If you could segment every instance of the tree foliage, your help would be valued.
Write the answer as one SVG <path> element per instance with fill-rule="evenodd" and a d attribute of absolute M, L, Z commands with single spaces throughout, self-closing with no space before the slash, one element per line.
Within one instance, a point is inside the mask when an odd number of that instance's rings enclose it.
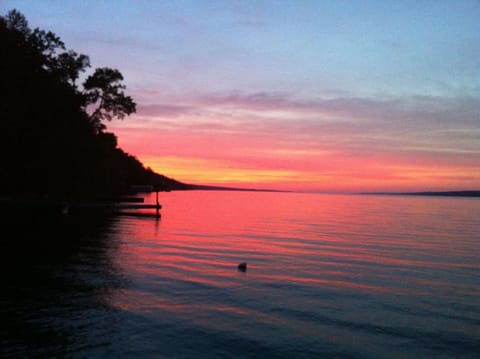
<path fill-rule="evenodd" d="M 93 106 L 94 108 L 90 116 L 92 124 L 99 130 L 103 130 L 104 126 L 100 121 L 105 119 L 109 121 L 116 117 L 122 119 L 127 115 L 135 112 L 136 106 L 134 102 L 130 96 L 126 96 L 124 92 L 125 87 L 122 83 L 123 77 L 121 73 L 116 69 L 104 68 L 97 68 L 94 73 L 87 78 L 83 85 L 84 86 L 85 102 L 86 106 Z"/>
<path fill-rule="evenodd" d="M 6 28 L 12 30 L 16 31 L 23 35 L 24 37 L 28 37 L 30 35 L 31 31 L 29 27 L 28 22 L 24 16 L 18 10 L 14 9 L 5 14 L 7 15 L 1 19 L 1 20 Z"/>
<path fill-rule="evenodd" d="M 88 56 L 82 54 L 78 54 L 74 51 L 70 50 L 68 52 L 64 52 L 59 54 L 51 66 L 54 70 L 58 74 L 61 81 L 67 82 L 76 88 L 76 82 L 79 77 L 80 73 L 85 71 L 90 65 L 90 61 Z"/>
<path fill-rule="evenodd" d="M 0 42 L 2 49 L 0 61 L 0 161 L 2 168 L 0 179 L 0 195 L 15 195 L 69 197 L 89 197 L 104 194 L 125 192 L 129 185 L 141 183 L 153 172 L 145 168 L 137 159 L 118 148 L 116 136 L 105 131 L 104 120 L 121 119 L 135 112 L 136 104 L 124 91 L 123 76 L 118 70 L 107 68 L 95 69 L 79 87 L 77 83 L 80 75 L 90 67 L 89 57 L 67 49 L 61 39 L 52 32 L 39 29 L 30 29 L 27 19 L 15 9 L 0 18 Z M 154 173 L 154 181 L 162 177 Z"/>

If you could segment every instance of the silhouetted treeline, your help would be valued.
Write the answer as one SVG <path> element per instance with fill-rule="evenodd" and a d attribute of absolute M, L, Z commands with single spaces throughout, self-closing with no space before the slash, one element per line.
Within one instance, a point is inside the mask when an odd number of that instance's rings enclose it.
<path fill-rule="evenodd" d="M 0 195 L 68 198 L 89 197 L 127 193 L 130 185 L 147 184 L 159 186 L 163 189 L 185 189 L 189 186 L 155 173 L 131 155 L 118 148 L 116 136 L 106 131 L 103 121 L 127 116 L 136 111 L 136 103 L 124 93 L 123 77 L 118 70 L 107 68 L 96 69 L 89 75 L 85 74 L 90 66 L 89 57 L 66 49 L 64 43 L 54 33 L 38 29 L 30 29 L 26 18 L 15 9 L 0 18 L 0 156 L 1 162 Z M 81 77 L 85 78 L 81 85 L 77 84 Z"/>

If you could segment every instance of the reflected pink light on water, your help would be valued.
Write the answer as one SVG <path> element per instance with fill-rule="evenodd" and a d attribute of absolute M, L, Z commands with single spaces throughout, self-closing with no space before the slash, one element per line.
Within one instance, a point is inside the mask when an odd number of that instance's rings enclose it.
<path fill-rule="evenodd" d="M 341 290 L 348 293 L 386 295 L 428 295 L 432 293 L 448 293 L 449 287 L 459 293 L 469 293 L 469 285 L 461 284 L 455 286 L 439 278 L 422 278 L 420 273 L 427 271 L 450 270 L 460 265 L 443 259 L 444 250 L 451 247 L 448 236 L 432 235 L 439 218 L 448 218 L 448 207 L 434 200 L 429 208 L 423 199 L 405 199 L 393 197 L 344 196 L 260 193 L 194 191 L 177 193 L 161 193 L 162 217 L 158 222 L 151 218 L 135 218 L 125 222 L 130 238 L 119 246 L 118 265 L 127 273 L 160 288 L 163 281 L 174 281 L 180 288 L 191 287 L 203 294 L 213 288 L 229 291 L 244 288 L 247 292 L 254 283 L 263 289 L 256 289 L 268 297 L 270 285 L 291 286 L 291 291 L 321 289 Z M 115 305 L 126 310 L 137 311 L 159 310 L 170 312 L 186 312 L 194 310 L 193 299 L 178 297 L 171 293 L 156 297 L 145 294 L 123 292 L 114 299 Z M 249 309 L 241 306 L 209 305 L 202 303 L 204 310 L 227 312 L 242 316 L 251 315 Z M 237 272 L 237 264 L 244 261 L 249 262 L 246 273 Z M 471 264 L 463 262 L 460 268 L 473 269 L 479 266 L 473 260 Z M 396 272 L 401 280 L 392 283 L 391 274 Z M 145 199 L 146 204 L 152 202 L 153 194 Z M 446 223 L 446 227 L 455 230 L 455 225 Z"/>

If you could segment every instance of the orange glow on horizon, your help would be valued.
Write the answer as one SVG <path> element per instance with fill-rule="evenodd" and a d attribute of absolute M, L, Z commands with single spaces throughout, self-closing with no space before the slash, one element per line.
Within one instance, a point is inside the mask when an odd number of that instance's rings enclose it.
<path fill-rule="evenodd" d="M 447 167 L 443 168 L 407 165 L 401 165 L 369 163 L 358 163 L 352 160 L 348 171 L 337 169 L 323 172 L 317 169 L 311 168 L 286 170 L 257 166 L 243 166 L 229 161 L 201 158 L 189 158 L 170 156 L 165 157 L 145 156 L 141 161 L 156 172 L 186 183 L 250 188 L 288 190 L 353 191 L 386 191 L 456 189 L 451 183 L 454 177 L 457 184 L 461 179 L 463 184 L 462 188 L 475 188 L 475 180 L 476 176 L 462 168 Z"/>
<path fill-rule="evenodd" d="M 235 168 L 233 164 L 223 161 L 205 159 L 172 157 L 144 157 L 143 162 L 157 173 L 161 173 L 178 180 L 187 183 L 205 184 L 214 185 L 243 185 L 241 186 L 268 184 L 279 184 L 287 182 L 292 182 L 306 174 L 299 171 L 247 168 Z"/>

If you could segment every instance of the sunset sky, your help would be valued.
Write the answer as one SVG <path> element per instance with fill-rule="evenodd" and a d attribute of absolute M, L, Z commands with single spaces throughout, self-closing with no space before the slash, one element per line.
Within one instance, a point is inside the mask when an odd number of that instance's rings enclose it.
<path fill-rule="evenodd" d="M 125 77 L 126 91 L 137 102 L 137 114 L 107 124 L 107 129 L 117 135 L 120 147 L 157 172 L 187 183 L 273 189 L 327 191 L 386 191 L 480 189 L 480 2 L 475 0 L 421 1 L 246 1 L 169 0 L 159 1 L 16 1 L 0 0 L 1 15 L 15 8 L 25 15 L 31 26 L 53 31 L 65 42 L 67 48 L 89 56 L 93 68 L 106 66 L 119 69 Z"/>

